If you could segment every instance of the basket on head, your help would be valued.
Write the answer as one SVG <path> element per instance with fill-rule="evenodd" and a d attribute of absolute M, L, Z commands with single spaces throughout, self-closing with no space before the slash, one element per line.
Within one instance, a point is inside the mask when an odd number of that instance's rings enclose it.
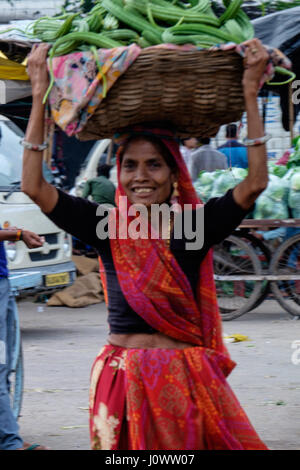
<path fill-rule="evenodd" d="M 178 136 L 183 137 L 194 135 L 211 137 L 216 135 L 221 125 L 239 120 L 244 110 L 244 101 L 242 84 L 243 66 L 243 59 L 233 50 L 182 50 L 162 48 L 148 48 L 143 50 L 137 59 L 117 81 L 108 93 L 95 112 L 90 118 L 82 131 L 77 135 L 80 140 L 98 139 L 110 137 L 116 132 L 134 124 L 152 121 L 164 121 L 169 122 L 177 128 Z"/>

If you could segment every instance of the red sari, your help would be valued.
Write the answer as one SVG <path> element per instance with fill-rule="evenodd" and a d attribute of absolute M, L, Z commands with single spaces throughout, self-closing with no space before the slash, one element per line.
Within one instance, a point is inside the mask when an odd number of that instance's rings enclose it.
<path fill-rule="evenodd" d="M 121 288 L 128 303 L 149 325 L 164 334 L 180 341 L 196 345 L 185 349 L 126 349 L 109 345 L 104 347 L 94 362 L 91 378 L 90 407 L 90 430 L 93 449 L 164 450 L 183 450 L 226 449 L 230 450 L 267 449 L 259 438 L 227 382 L 226 377 L 235 365 L 229 356 L 222 339 L 221 319 L 219 314 L 213 273 L 212 250 L 201 263 L 196 300 L 186 277 L 169 249 L 163 241 L 158 239 L 109 239 L 114 263 Z M 158 135 L 174 157 L 179 171 L 178 185 L 179 189 L 179 204 L 200 204 L 176 142 L 171 132 L 165 130 L 151 129 L 152 134 Z M 116 207 L 115 212 L 117 222 L 129 222 L 128 214 Z M 119 184 L 117 195 L 125 195 L 123 188 Z M 144 128 L 136 127 L 135 132 L 145 132 Z M 105 288 L 105 276 L 101 277 Z"/>

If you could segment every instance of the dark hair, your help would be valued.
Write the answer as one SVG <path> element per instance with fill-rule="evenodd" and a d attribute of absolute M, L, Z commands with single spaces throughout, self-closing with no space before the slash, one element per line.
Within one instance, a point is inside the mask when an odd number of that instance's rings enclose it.
<path fill-rule="evenodd" d="M 174 171 L 178 168 L 175 160 L 173 156 L 169 150 L 159 138 L 153 135 L 149 136 L 150 135 L 134 135 L 129 137 L 125 143 L 121 148 L 119 154 L 120 164 L 127 149 L 132 142 L 136 140 L 145 140 L 153 144 L 164 159 L 169 168 Z"/>
<path fill-rule="evenodd" d="M 104 177 L 109 178 L 110 174 L 111 166 L 107 164 L 100 163 L 99 165 L 98 163 L 97 170 L 98 176 L 106 176 Z"/>
<path fill-rule="evenodd" d="M 226 126 L 226 138 L 235 138 L 237 135 L 237 125 L 235 124 L 230 124 Z"/>
<path fill-rule="evenodd" d="M 207 137 L 203 137 L 205 138 L 200 138 L 199 140 L 202 145 L 208 145 L 210 143 L 211 139 Z"/>

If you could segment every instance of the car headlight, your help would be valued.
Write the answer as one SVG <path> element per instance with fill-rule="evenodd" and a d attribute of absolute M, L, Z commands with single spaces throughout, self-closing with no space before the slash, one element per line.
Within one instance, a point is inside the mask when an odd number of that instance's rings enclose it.
<path fill-rule="evenodd" d="M 5 247 L 8 260 L 10 261 L 14 261 L 16 257 L 17 253 L 17 247 L 15 242 L 12 242 L 10 241 L 5 243 Z"/>
<path fill-rule="evenodd" d="M 63 246 L 64 248 L 64 252 L 66 255 L 70 255 L 71 251 L 71 237 L 66 233 L 64 237 L 64 242 Z"/>

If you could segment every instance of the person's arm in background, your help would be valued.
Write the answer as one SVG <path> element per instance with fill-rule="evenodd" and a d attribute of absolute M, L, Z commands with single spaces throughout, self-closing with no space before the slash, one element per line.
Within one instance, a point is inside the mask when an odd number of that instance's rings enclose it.
<path fill-rule="evenodd" d="M 7 241 L 11 241 L 15 242 L 18 241 L 22 241 L 26 244 L 28 248 L 32 249 L 33 248 L 37 248 L 42 246 L 44 242 L 44 237 L 41 237 L 33 232 L 26 230 L 15 228 L 8 229 L 0 229 L 0 242 Z"/>
<path fill-rule="evenodd" d="M 43 143 L 44 139 L 44 123 L 45 107 L 42 102 L 49 84 L 49 76 L 46 62 L 49 46 L 48 44 L 41 44 L 37 47 L 34 47 L 28 58 L 27 69 L 31 81 L 32 89 L 32 106 L 29 120 L 25 136 L 26 141 L 35 145 L 39 145 Z M 42 168 L 43 152 L 24 149 L 23 160 L 22 187 L 22 191 L 26 194 L 46 213 L 50 213 L 58 201 L 58 193 L 56 188 L 44 179 Z"/>
<path fill-rule="evenodd" d="M 264 136 L 264 127 L 259 112 L 257 100 L 257 96 L 259 89 L 259 84 L 267 63 L 268 55 L 265 49 L 257 38 L 244 43 L 247 47 L 245 57 L 245 70 L 243 78 L 243 86 L 247 117 L 248 139 L 256 139 Z M 236 202 L 244 209 L 249 209 L 253 204 L 261 192 L 266 188 L 268 181 L 267 153 L 265 144 L 261 144 L 254 146 L 248 146 L 248 176 L 239 184 L 233 189 L 233 196 Z"/>

